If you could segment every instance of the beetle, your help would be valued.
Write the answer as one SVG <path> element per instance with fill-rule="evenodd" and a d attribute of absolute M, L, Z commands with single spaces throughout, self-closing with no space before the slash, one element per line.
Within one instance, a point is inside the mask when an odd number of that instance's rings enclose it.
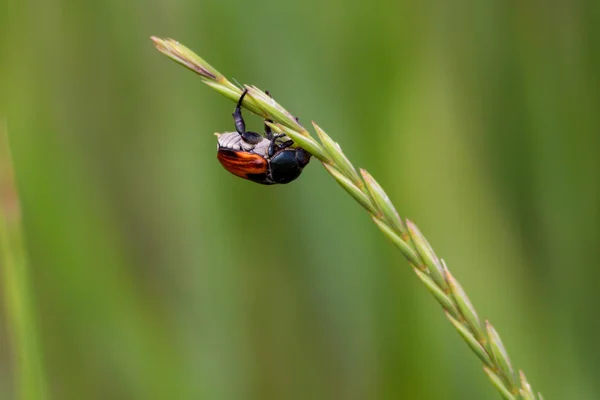
<path fill-rule="evenodd" d="M 249 90 L 245 88 L 232 115 L 234 120 L 236 132 L 218 134 L 217 157 L 225 169 L 234 175 L 257 183 L 267 185 L 288 183 L 298 178 L 310 160 L 311 154 L 301 148 L 292 148 L 293 140 L 288 140 L 282 143 L 276 141 L 286 135 L 283 134 L 273 134 L 269 126 L 265 124 L 265 137 L 255 132 L 246 131 L 245 124 L 241 111 L 243 99 Z"/>

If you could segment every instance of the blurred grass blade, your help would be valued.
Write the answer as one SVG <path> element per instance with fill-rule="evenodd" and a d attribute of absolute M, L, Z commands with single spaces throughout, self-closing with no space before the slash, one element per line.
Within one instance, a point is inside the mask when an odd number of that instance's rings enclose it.
<path fill-rule="evenodd" d="M 6 307 L 6 311 L 12 358 L 14 366 L 16 383 L 16 390 L 20 399 L 27 400 L 47 399 L 46 387 L 40 347 L 37 336 L 33 296 L 31 288 L 25 245 L 22 232 L 20 207 L 5 122 L 0 120 L 0 269 L 2 280 L 2 290 Z"/>

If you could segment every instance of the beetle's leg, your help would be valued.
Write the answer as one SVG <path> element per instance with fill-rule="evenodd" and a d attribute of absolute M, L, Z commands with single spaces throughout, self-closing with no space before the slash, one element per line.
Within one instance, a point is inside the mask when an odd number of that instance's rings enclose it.
<path fill-rule="evenodd" d="M 232 115 L 233 115 L 234 121 L 236 127 L 236 131 L 242 136 L 245 131 L 245 123 L 241 112 L 241 108 L 243 100 L 249 89 L 245 89 L 242 94 L 238 101 L 237 105 Z"/>
<path fill-rule="evenodd" d="M 293 140 L 289 140 L 279 145 L 279 149 L 284 149 L 289 147 L 293 145 L 294 143 L 294 141 Z"/>
<path fill-rule="evenodd" d="M 268 150 L 268 156 L 269 158 L 273 156 L 277 150 L 281 149 L 282 148 L 275 143 L 278 138 L 285 136 L 285 134 L 275 134 L 277 135 L 272 135 L 271 141 Z"/>
<path fill-rule="evenodd" d="M 265 123 L 265 133 L 266 137 L 268 140 L 272 140 L 273 136 L 272 131 L 270 126 Z M 273 121 L 269 119 L 265 119 L 265 122 L 269 122 L 272 123 Z"/>
<path fill-rule="evenodd" d="M 262 140 L 262 136 L 257 133 L 253 132 L 246 131 L 245 127 L 245 123 L 241 112 L 242 104 L 244 98 L 248 91 L 248 89 L 245 89 L 242 94 L 232 115 L 233 115 L 236 130 L 241 136 L 243 141 L 250 144 L 258 144 Z"/>

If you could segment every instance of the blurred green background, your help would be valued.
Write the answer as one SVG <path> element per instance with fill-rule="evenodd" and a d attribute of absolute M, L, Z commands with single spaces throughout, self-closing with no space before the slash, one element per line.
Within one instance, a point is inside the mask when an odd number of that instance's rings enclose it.
<path fill-rule="evenodd" d="M 368 169 L 388 192 L 401 215 L 414 219 L 458 278 L 482 315 L 495 323 L 516 365 L 548 399 L 600 399 L 600 329 L 598 318 L 600 270 L 600 3 L 596 1 L 327 1 L 145 1 L 7 0 L 0 13 L 0 114 L 6 115 L 22 202 L 43 355 L 50 395 L 56 399 L 498 399 L 480 365 L 400 255 L 364 213 L 314 160 L 296 183 L 267 188 L 229 175 L 217 162 L 214 132 L 231 131 L 233 103 L 201 83 L 201 79 L 155 51 L 148 36 L 175 37 L 229 77 L 270 90 L 278 101 L 306 124 L 315 119 L 341 146 L 354 164 Z M 0 324 L 0 399 L 16 398 L 8 327 Z M 250 129 L 260 130 L 262 121 L 246 112 Z"/>

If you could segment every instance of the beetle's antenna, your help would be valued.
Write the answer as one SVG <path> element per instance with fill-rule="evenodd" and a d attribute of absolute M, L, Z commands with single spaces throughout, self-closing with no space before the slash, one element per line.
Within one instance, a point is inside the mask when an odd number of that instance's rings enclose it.
<path fill-rule="evenodd" d="M 246 89 L 245 88 L 241 83 L 234 78 L 232 78 L 232 79 L 238 87 L 242 90 Z"/>

